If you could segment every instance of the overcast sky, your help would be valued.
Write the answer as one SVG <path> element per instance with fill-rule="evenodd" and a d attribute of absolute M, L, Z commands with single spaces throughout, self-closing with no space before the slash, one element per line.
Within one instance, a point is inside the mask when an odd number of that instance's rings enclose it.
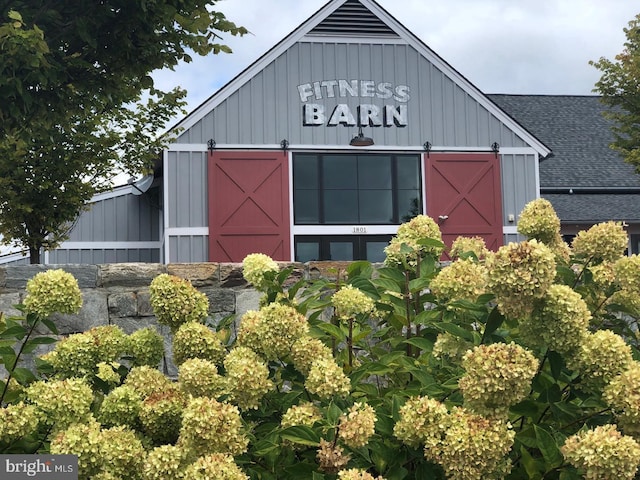
<path fill-rule="evenodd" d="M 611 59 L 622 50 L 625 38 L 623 30 L 631 19 L 640 12 L 640 3 L 632 0 L 378 0 L 379 4 L 484 93 L 541 94 L 591 94 L 600 73 L 587 62 L 604 56 Z M 245 26 L 252 34 L 239 38 L 229 36 L 223 39 L 233 50 L 233 54 L 210 55 L 207 59 L 198 57 L 190 64 L 181 65 L 174 71 L 162 71 L 154 75 L 158 87 L 167 90 L 179 85 L 188 91 L 189 112 L 191 111 L 326 4 L 326 0 L 220 0 L 215 7 L 237 24 Z"/>

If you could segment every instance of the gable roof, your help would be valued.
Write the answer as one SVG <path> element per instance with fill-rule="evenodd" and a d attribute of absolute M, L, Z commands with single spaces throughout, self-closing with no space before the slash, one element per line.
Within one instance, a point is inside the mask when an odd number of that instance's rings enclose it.
<path fill-rule="evenodd" d="M 607 109 L 598 96 L 537 95 L 487 95 L 496 103 L 539 138 L 552 149 L 554 155 L 540 163 L 540 185 L 541 195 L 550 201 L 563 223 L 593 223 L 612 220 L 640 223 L 640 175 L 635 173 L 633 166 L 625 162 L 620 155 L 608 146 L 613 140 L 610 121 L 602 115 Z"/>
<path fill-rule="evenodd" d="M 490 100 L 476 87 L 432 50 L 384 9 L 373 0 L 331 0 L 313 15 L 261 57 L 221 88 L 173 127 L 188 129 L 199 121 L 298 41 L 312 41 L 319 38 L 325 40 L 329 38 L 347 42 L 356 38 L 359 43 L 390 41 L 410 45 L 428 61 L 441 71 L 466 93 L 524 141 L 544 157 L 550 153 L 549 148 Z"/>
<path fill-rule="evenodd" d="M 634 167 L 623 161 L 620 155 L 608 146 L 614 141 L 610 128 L 611 124 L 602 114 L 607 108 L 600 100 L 599 96 L 541 95 L 496 95 L 492 94 L 487 96 L 552 149 L 553 156 L 540 163 L 540 188 L 600 188 L 611 189 L 627 187 L 640 187 L 640 176 L 634 172 Z"/>

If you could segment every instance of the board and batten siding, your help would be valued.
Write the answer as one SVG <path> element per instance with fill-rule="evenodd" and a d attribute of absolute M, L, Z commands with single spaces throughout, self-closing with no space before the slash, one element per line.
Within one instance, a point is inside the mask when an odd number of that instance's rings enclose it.
<path fill-rule="evenodd" d="M 535 155 L 519 154 L 503 154 L 501 157 L 501 173 L 502 195 L 503 217 L 503 225 L 516 227 L 519 215 L 527 203 L 538 197 L 539 187 L 538 163 Z M 510 222 L 509 215 L 514 215 L 514 220 Z"/>
<path fill-rule="evenodd" d="M 193 143 L 202 144 L 213 138 L 219 145 L 275 145 L 285 138 L 293 145 L 347 145 L 357 131 L 356 127 L 335 126 L 331 127 L 322 126 L 312 127 L 303 125 L 303 106 L 297 86 L 322 80 L 369 80 L 397 85 L 407 85 L 410 89 L 406 127 L 365 127 L 366 133 L 375 139 L 376 145 L 405 147 L 412 146 L 421 147 L 427 140 L 435 147 L 480 147 L 487 150 L 494 141 L 505 147 L 526 147 L 526 143 L 460 87 L 410 45 L 398 44 L 307 42 L 301 41 L 292 46 L 179 136 L 175 143 L 186 144 Z M 347 104 L 355 116 L 359 104 L 370 103 L 383 109 L 385 104 L 401 105 L 392 99 L 353 97 L 349 96 L 330 98 L 310 99 L 305 103 L 317 103 L 325 106 L 327 119 L 337 103 Z"/>
<path fill-rule="evenodd" d="M 126 262 L 161 262 L 161 227 L 162 223 L 161 210 L 160 189 L 155 186 L 140 196 L 129 193 L 102 198 L 98 197 L 78 218 L 67 239 L 58 249 L 45 253 L 45 262 L 49 264 L 96 264 Z"/>
<path fill-rule="evenodd" d="M 164 216 L 166 224 L 165 235 L 165 251 L 168 258 L 164 262 L 197 262 L 208 261 L 208 222 L 207 197 L 208 193 L 207 178 L 207 152 L 199 151 L 167 151 L 165 155 L 164 173 L 165 203 L 165 209 Z"/>

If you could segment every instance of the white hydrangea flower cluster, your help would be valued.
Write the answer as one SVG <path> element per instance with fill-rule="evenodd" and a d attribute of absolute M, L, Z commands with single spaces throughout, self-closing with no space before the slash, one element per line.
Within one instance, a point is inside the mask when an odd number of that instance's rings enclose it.
<path fill-rule="evenodd" d="M 108 393 L 101 403 L 97 418 L 104 425 L 110 426 L 125 425 L 135 428 L 140 426 L 139 417 L 140 411 L 142 407 L 142 397 L 131 385 L 121 385 Z"/>
<path fill-rule="evenodd" d="M 180 326 L 173 336 L 173 340 L 172 349 L 174 361 L 178 366 L 188 359 L 197 358 L 208 360 L 217 365 L 221 365 L 226 354 L 226 349 L 218 335 L 205 325 L 198 322 L 186 322 Z"/>
<path fill-rule="evenodd" d="M 613 410 L 617 420 L 618 425 L 622 428 L 625 434 L 630 434 L 636 436 L 640 435 L 640 363 L 635 361 L 630 364 L 628 368 L 613 378 L 609 384 L 604 388 L 603 397 L 607 403 Z"/>
<path fill-rule="evenodd" d="M 618 375 L 626 370 L 632 362 L 632 354 L 629 346 L 622 337 L 608 330 L 599 330 L 594 333 L 590 333 L 585 336 L 575 355 L 567 357 L 567 365 L 570 369 L 575 370 L 582 375 L 581 387 L 600 390 Z"/>
<path fill-rule="evenodd" d="M 418 215 L 409 221 L 399 226 L 397 233 L 392 239 L 389 244 L 385 249 L 386 258 L 384 263 L 392 265 L 399 265 L 404 261 L 410 264 L 415 264 L 418 257 L 427 254 L 439 257 L 445 246 L 420 245 L 417 240 L 426 239 L 432 239 L 441 242 L 442 238 L 441 232 L 437 223 L 431 218 L 425 215 Z M 409 246 L 409 251 L 405 251 L 403 244 Z"/>
<path fill-rule="evenodd" d="M 4 443 L 8 444 L 20 439 L 35 432 L 39 424 L 38 410 L 35 406 L 27 404 L 23 402 L 20 402 L 15 404 L 11 404 L 4 407 L 0 408 L 0 443 Z"/>
<path fill-rule="evenodd" d="M 432 352 L 433 357 L 439 359 L 449 358 L 451 360 L 455 362 L 460 362 L 466 352 L 470 350 L 474 347 L 473 343 L 466 340 L 458 336 L 447 333 L 439 333 L 434 344 Z"/>
<path fill-rule="evenodd" d="M 267 286 L 269 281 L 266 275 L 269 273 L 276 274 L 279 270 L 278 264 L 267 255 L 260 253 L 254 253 L 246 256 L 243 261 L 243 275 L 244 279 L 258 290 L 264 292 Z"/>
<path fill-rule="evenodd" d="M 517 232 L 531 239 L 535 239 L 548 245 L 553 243 L 559 237 L 560 231 L 560 220 L 555 211 L 551 203 L 546 199 L 540 198 L 530 202 L 525 206 L 520 215 L 517 226 Z"/>
<path fill-rule="evenodd" d="M 309 327 L 306 317 L 290 306 L 277 303 L 273 303 L 261 308 L 259 312 L 249 311 L 243 315 L 238 334 L 238 344 L 252 349 L 270 360 L 283 359 L 288 356 L 295 341 L 308 334 Z"/>
<path fill-rule="evenodd" d="M 552 285 L 547 291 L 536 309 L 531 316 L 520 320 L 520 332 L 527 345 L 538 346 L 546 345 L 549 349 L 562 354 L 571 354 L 581 345 L 588 334 L 589 323 L 592 317 L 588 307 L 581 295 L 568 286 L 564 285 Z"/>
<path fill-rule="evenodd" d="M 347 412 L 341 416 L 338 428 L 338 438 L 346 445 L 351 448 L 359 448 L 364 446 L 368 443 L 370 438 L 375 432 L 375 423 L 377 419 L 375 411 L 371 406 L 361 402 L 357 402 L 349 408 Z"/>
<path fill-rule="evenodd" d="M 486 266 L 471 259 L 457 259 L 448 266 L 442 269 L 433 279 L 430 284 L 430 288 L 433 294 L 442 302 L 447 302 L 460 300 L 464 300 L 472 302 L 476 300 L 478 296 L 486 292 L 487 284 L 487 276 L 488 272 Z"/>
<path fill-rule="evenodd" d="M 205 479 L 226 480 L 249 480 L 249 478 L 235 462 L 232 456 L 224 453 L 214 453 L 200 457 L 185 469 L 183 480 L 201 480 Z"/>
<path fill-rule="evenodd" d="M 184 477 L 184 463 L 186 462 L 185 453 L 182 448 L 174 445 L 161 445 L 148 452 L 144 461 L 142 468 L 142 480 L 165 480 L 169 479 L 176 480 L 182 480 Z"/>
<path fill-rule="evenodd" d="M 293 426 L 307 426 L 311 427 L 316 422 L 321 420 L 322 416 L 319 408 L 310 402 L 306 402 L 289 407 L 282 417 L 281 422 L 281 426 L 285 428 Z"/>
<path fill-rule="evenodd" d="M 511 465 L 508 455 L 512 447 L 515 435 L 509 423 L 475 414 L 463 408 L 454 407 L 450 413 L 443 404 L 427 397 L 412 397 L 400 410 L 400 419 L 394 427 L 394 435 L 405 443 L 413 447 L 424 445 L 424 454 L 427 459 L 442 466 L 448 479 L 456 480 L 501 479 L 510 471 Z"/>
<path fill-rule="evenodd" d="M 238 455 L 246 451 L 249 439 L 245 436 L 243 423 L 238 408 L 227 403 L 204 397 L 198 397 L 190 400 L 184 410 L 181 430 L 178 445 L 185 449 L 189 456 L 195 458 L 214 453 L 227 453 L 233 455 Z"/>
<path fill-rule="evenodd" d="M 394 435 L 404 443 L 415 448 L 421 445 L 432 448 L 438 445 L 442 440 L 444 436 L 449 413 L 445 405 L 434 399 L 424 396 L 419 397 L 412 397 L 400 408 L 399 412 L 400 418 L 394 426 Z"/>
<path fill-rule="evenodd" d="M 316 458 L 318 462 L 320 471 L 331 474 L 336 474 L 344 468 L 352 457 L 348 454 L 346 454 L 341 446 L 321 438 L 319 449 L 318 447 Z"/>
<path fill-rule="evenodd" d="M 621 257 L 628 245 L 628 237 L 623 227 L 621 222 L 611 222 L 598 223 L 586 231 L 580 231 L 574 239 L 572 243 L 572 250 L 575 255 L 584 257 L 595 263 L 610 261 L 614 261 Z"/>
<path fill-rule="evenodd" d="M 269 378 L 269 370 L 267 366 L 254 351 L 246 347 L 241 346 L 237 346 L 228 354 L 224 361 L 224 365 L 226 373 L 226 384 L 231 400 L 243 410 L 253 409 L 257 409 L 263 397 L 270 391 L 274 389 L 273 383 Z"/>
<path fill-rule="evenodd" d="M 353 468 L 346 470 L 341 470 L 338 474 L 338 480 L 385 480 L 383 476 L 374 477 L 369 473 L 364 470 L 360 469 Z"/>
<path fill-rule="evenodd" d="M 373 315 L 375 311 L 375 301 L 359 289 L 350 285 L 345 285 L 332 295 L 331 302 L 335 309 L 336 316 L 343 320 L 352 319 L 359 315 Z"/>
<path fill-rule="evenodd" d="M 152 394 L 143 400 L 141 408 L 139 413 L 139 417 L 143 432 L 157 445 L 173 443 L 177 440 L 181 425 L 183 410 L 186 404 L 186 398 L 179 389 L 174 387 L 166 391 Z"/>
<path fill-rule="evenodd" d="M 160 274 L 151 282 L 149 289 L 151 306 L 159 323 L 169 326 L 174 334 L 182 324 L 188 322 L 199 322 L 208 316 L 209 302 L 207 297 L 192 286 L 191 281 L 167 274 Z"/>
<path fill-rule="evenodd" d="M 561 450 L 566 460 L 577 468 L 581 470 L 586 480 L 614 479 L 619 480 L 631 480 L 635 477 L 640 461 L 640 445 L 631 437 L 623 435 L 617 430 L 615 425 L 603 425 L 590 430 L 581 431 L 567 439 Z"/>
<path fill-rule="evenodd" d="M 487 265 L 488 269 L 488 287 L 496 296 L 498 307 L 504 315 L 515 318 L 523 318 L 529 315 L 533 308 L 534 300 L 541 298 L 553 283 L 556 273 L 556 262 L 553 254 L 548 247 L 534 239 L 517 243 L 513 242 L 499 248 L 495 255 L 491 257 Z"/>
<path fill-rule="evenodd" d="M 218 374 L 218 370 L 215 364 L 208 360 L 197 358 L 193 358 L 184 361 L 178 368 L 178 382 L 182 391 L 187 394 L 195 397 L 202 396 L 216 398 L 225 393 L 227 389 L 225 378 Z"/>
<path fill-rule="evenodd" d="M 463 394 L 465 407 L 474 412 L 489 417 L 506 417 L 511 406 L 519 402 L 528 396 L 531 386 L 531 382 L 537 371 L 539 363 L 532 353 L 515 343 L 506 344 L 496 343 L 488 345 L 480 345 L 469 351 L 463 357 L 462 366 L 465 370 L 465 375 L 459 380 L 459 387 Z"/>
<path fill-rule="evenodd" d="M 73 425 L 61 432 L 52 440 L 50 450 L 52 454 L 72 454 L 78 456 L 78 478 L 129 478 L 132 472 L 137 472 L 141 468 L 145 453 L 143 446 L 134 431 L 122 426 L 102 430 L 99 423 L 92 421 L 85 423 Z"/>
<path fill-rule="evenodd" d="M 478 236 L 470 237 L 459 236 L 452 243 L 449 253 L 450 257 L 455 260 L 465 253 L 473 253 L 479 261 L 485 259 L 490 255 L 490 253 L 483 238 Z"/>
<path fill-rule="evenodd" d="M 92 389 L 85 380 L 77 378 L 60 380 L 38 381 L 31 384 L 26 390 L 27 399 L 36 406 L 41 422 L 52 427 L 53 431 L 63 430 L 76 423 L 88 422 L 92 417 L 91 408 L 94 398 Z"/>
<path fill-rule="evenodd" d="M 320 398 L 327 399 L 333 396 L 347 397 L 351 389 L 351 382 L 342 369 L 333 358 L 322 358 L 317 360 L 313 363 L 305 382 L 305 387 L 310 393 L 318 395 Z"/>
<path fill-rule="evenodd" d="M 79 288 L 77 281 L 73 275 L 60 269 L 52 269 L 37 274 L 27 282 L 26 290 L 27 296 L 23 302 L 27 312 L 32 312 L 44 318 L 48 317 L 54 313 L 70 314 L 77 313 L 82 306 L 82 294 Z"/>
<path fill-rule="evenodd" d="M 321 340 L 313 338 L 309 336 L 304 336 L 295 341 L 291 350 L 290 357 L 295 368 L 304 375 L 308 375 L 314 362 L 321 359 L 333 360 L 333 355 L 331 349 L 324 344 Z"/>

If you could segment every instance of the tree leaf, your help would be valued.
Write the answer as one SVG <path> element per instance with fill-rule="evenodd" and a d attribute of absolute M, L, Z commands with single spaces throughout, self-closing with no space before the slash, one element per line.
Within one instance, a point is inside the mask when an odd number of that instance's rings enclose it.
<path fill-rule="evenodd" d="M 559 379 L 563 369 L 564 363 L 562 356 L 558 353 L 554 351 L 549 351 L 547 355 L 549 362 L 551 372 L 554 379 L 557 380 Z"/>
<path fill-rule="evenodd" d="M 493 333 L 501 326 L 505 319 L 505 317 L 501 314 L 496 306 L 492 310 L 487 318 L 483 335 L 483 340 Z"/>
<path fill-rule="evenodd" d="M 561 465 L 564 460 L 556 441 L 554 437 L 548 432 L 538 425 L 534 425 L 534 430 L 537 442 L 537 446 L 542 454 L 545 461 L 545 467 L 547 472 Z"/>
<path fill-rule="evenodd" d="M 306 426 L 292 426 L 284 429 L 279 433 L 281 437 L 294 443 L 311 446 L 319 446 L 321 437 L 312 429 Z"/>
<path fill-rule="evenodd" d="M 20 384 L 25 385 L 32 382 L 36 380 L 35 376 L 29 369 L 25 368 L 17 368 L 13 370 L 12 375 Z"/>

